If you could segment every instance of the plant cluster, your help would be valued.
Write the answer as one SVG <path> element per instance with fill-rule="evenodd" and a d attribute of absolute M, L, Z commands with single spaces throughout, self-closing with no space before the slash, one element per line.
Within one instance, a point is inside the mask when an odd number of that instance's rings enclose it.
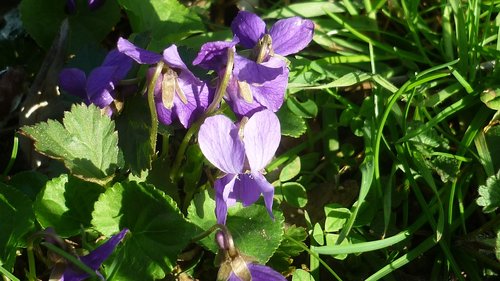
<path fill-rule="evenodd" d="M 5 165 L 0 183 L 0 274 L 4 280 L 272 280 L 495 280 L 500 275 L 500 205 L 499 116 L 500 4 L 489 0 L 301 1 L 258 1 L 251 5 L 245 1 L 101 0 L 19 0 L 0 24 L 0 62 L 10 67 L 0 68 L 2 110 L 0 163 Z M 4 150 L 12 151 L 10 160 L 4 161 Z"/>

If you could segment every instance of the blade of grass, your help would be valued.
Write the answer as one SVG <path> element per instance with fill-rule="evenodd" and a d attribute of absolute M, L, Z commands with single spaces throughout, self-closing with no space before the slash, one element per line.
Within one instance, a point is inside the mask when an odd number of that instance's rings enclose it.
<path fill-rule="evenodd" d="M 407 264 L 416 258 L 420 256 L 436 245 L 436 242 L 433 237 L 426 238 L 426 240 L 410 251 L 396 260 L 385 266 L 375 273 L 364 280 L 367 281 L 373 281 L 382 279 L 385 276 L 391 273 L 397 269 Z"/>
<path fill-rule="evenodd" d="M 480 101 L 476 95 L 468 95 L 447 107 L 440 112 L 434 116 L 435 117 L 424 124 L 424 125 L 415 130 L 410 132 L 403 137 L 397 142 L 399 143 L 407 141 L 416 136 L 422 133 L 446 119 L 458 112 L 466 108 L 470 107 L 474 105 Z"/>
<path fill-rule="evenodd" d="M 17 135 L 14 135 L 13 144 L 11 155 L 11 156 L 7 165 L 3 172 L 3 175 L 4 177 L 8 175 L 8 174 L 12 168 L 16 159 L 17 159 L 18 148 L 19 144 L 19 140 Z"/>
<path fill-rule="evenodd" d="M 4 275 L 4 276 L 8 278 L 12 281 L 20 281 L 20 279 L 19 279 L 6 269 L 3 267 L 1 263 L 0 264 L 0 273 Z"/>
<path fill-rule="evenodd" d="M 335 14 L 331 13 L 332 12 L 325 11 L 328 16 L 348 30 L 352 34 L 360 40 L 372 45 L 377 48 L 389 53 L 397 56 L 404 60 L 405 59 L 413 61 L 421 61 L 421 57 L 417 56 L 411 52 L 405 51 L 406 50 L 401 50 L 395 47 L 391 47 L 387 45 L 374 40 L 369 37 L 358 31 Z"/>
<path fill-rule="evenodd" d="M 316 259 L 329 271 L 331 275 L 335 277 L 336 280 L 342 281 L 342 280 L 338 274 L 336 274 L 334 270 L 321 258 L 318 254 L 307 247 L 304 244 L 290 236 L 286 234 L 284 234 L 284 238 L 285 238 L 291 241 L 298 246 L 307 252 L 308 252 L 308 254 Z"/>

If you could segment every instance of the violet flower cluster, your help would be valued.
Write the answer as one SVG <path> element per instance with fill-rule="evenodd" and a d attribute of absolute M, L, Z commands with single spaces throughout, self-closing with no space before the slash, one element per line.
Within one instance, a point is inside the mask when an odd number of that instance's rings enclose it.
<path fill-rule="evenodd" d="M 284 56 L 296 53 L 306 47 L 312 40 L 314 25 L 312 21 L 294 17 L 277 21 L 268 32 L 264 22 L 256 15 L 250 12 L 240 11 L 230 26 L 235 36 L 231 42 L 220 41 L 205 43 L 193 63 L 207 69 L 216 71 L 221 78 L 227 70 L 227 60 L 225 55 L 229 49 L 235 50 L 237 45 L 251 49 L 249 57 L 235 53 L 233 67 L 226 94 L 224 98 L 241 121 L 234 124 L 227 116 L 219 115 L 207 118 L 200 128 L 198 139 L 203 154 L 213 165 L 223 172 L 223 176 L 215 181 L 216 201 L 216 214 L 218 223 L 225 224 L 227 215 L 227 209 L 238 201 L 247 206 L 254 203 L 262 193 L 267 210 L 272 218 L 274 187 L 267 181 L 262 172 L 274 155 L 280 142 L 280 123 L 275 113 L 282 106 L 288 82 L 288 68 Z"/>
<path fill-rule="evenodd" d="M 239 119 L 235 122 L 222 115 L 211 116 L 214 112 L 207 112 L 208 108 L 212 111 L 217 108 L 221 100 L 214 100 L 216 90 L 193 74 L 181 58 L 175 45 L 169 46 L 160 54 L 139 48 L 126 39 L 119 38 L 116 50 L 111 52 L 101 66 L 93 70 L 88 77 L 79 69 L 67 69 L 62 72 L 60 78 L 60 85 L 62 89 L 102 108 L 108 107 L 115 97 L 116 84 L 126 76 L 131 66 L 131 60 L 148 67 L 148 85 L 154 82 L 154 102 L 159 122 L 168 125 L 178 122 L 187 130 L 196 122 L 203 123 L 199 128 L 198 140 L 201 150 L 207 159 L 224 174 L 215 181 L 216 201 L 216 215 L 219 224 L 226 224 L 227 209 L 238 201 L 247 206 L 257 201 L 262 193 L 267 210 L 272 218 L 274 188 L 263 175 L 263 171 L 274 155 L 280 143 L 280 123 L 275 114 L 283 103 L 288 81 L 289 73 L 285 56 L 299 52 L 309 44 L 313 37 L 314 25 L 312 21 L 296 17 L 279 20 L 268 30 L 263 20 L 253 13 L 240 11 L 230 26 L 235 37 L 230 41 L 209 42 L 203 45 L 192 64 L 214 71 L 222 81 L 230 75 L 226 86 L 219 82 L 218 91 L 223 91 L 223 98 Z M 234 58 L 229 64 L 227 52 L 234 52 Z"/>

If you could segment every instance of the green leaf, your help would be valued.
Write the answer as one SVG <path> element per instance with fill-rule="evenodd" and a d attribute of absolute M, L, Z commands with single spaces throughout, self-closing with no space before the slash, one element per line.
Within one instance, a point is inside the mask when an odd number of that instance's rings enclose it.
<path fill-rule="evenodd" d="M 488 178 L 485 185 L 481 185 L 478 190 L 479 196 L 477 200 L 477 204 L 483 207 L 483 212 L 488 213 L 495 211 L 500 205 L 500 170 L 498 173 Z"/>
<path fill-rule="evenodd" d="M 100 194 L 104 192 L 104 188 L 97 184 L 84 181 L 74 177 L 65 174 L 48 181 L 44 189 L 38 195 L 34 204 L 34 210 L 38 221 L 43 228 L 53 227 L 57 233 L 63 237 L 68 237 L 76 235 L 84 228 L 90 227 L 91 215 L 94 208 L 94 204 L 97 200 Z"/>
<path fill-rule="evenodd" d="M 318 112 L 318 107 L 315 102 L 310 99 L 305 100 L 307 101 L 301 102 L 294 97 L 289 97 L 286 102 L 289 109 L 296 115 L 303 118 L 313 118 L 317 116 Z"/>
<path fill-rule="evenodd" d="M 281 127 L 281 134 L 287 136 L 298 138 L 306 132 L 307 128 L 305 121 L 300 117 L 296 115 L 292 112 L 286 106 L 282 106 L 280 110 L 276 113 L 280 121 Z"/>
<path fill-rule="evenodd" d="M 124 183 L 117 183 L 100 196 L 95 205 L 92 222 L 96 229 L 107 236 L 111 235 L 125 228 L 130 230 L 131 235 L 118 251 L 109 272 L 107 276 L 113 275 L 114 280 L 144 280 L 163 279 L 166 274 L 170 273 L 176 264 L 177 255 L 187 246 L 194 235 L 194 226 L 186 221 L 171 198 L 151 185 L 134 182 L 126 182 Z"/>
<path fill-rule="evenodd" d="M 481 101 L 488 107 L 491 109 L 496 110 L 500 110 L 500 98 L 499 91 L 500 93 L 500 88 L 498 88 L 494 90 L 492 89 L 488 89 L 482 92 L 480 96 Z"/>
<path fill-rule="evenodd" d="M 341 13 L 345 11 L 344 7 L 339 3 L 333 3 L 321 1 L 322 2 L 313 2 L 299 3 L 290 5 L 286 5 L 286 7 L 275 10 L 271 12 L 264 16 L 264 18 L 282 18 L 295 16 L 299 16 L 307 18 L 325 15 L 327 11 L 333 13 Z"/>
<path fill-rule="evenodd" d="M 18 190 L 22 192 L 29 197 L 32 201 L 36 199 L 37 194 L 42 190 L 48 180 L 49 180 L 47 176 L 39 172 L 35 171 L 22 171 L 12 176 L 8 184 L 14 187 Z"/>
<path fill-rule="evenodd" d="M 324 245 L 325 241 L 324 240 L 324 233 L 320 223 L 315 223 L 313 230 L 313 234 L 312 235 L 315 242 L 319 245 Z"/>
<path fill-rule="evenodd" d="M 303 242 L 307 238 L 307 234 L 306 229 L 302 227 L 298 227 L 294 225 L 289 225 L 291 226 L 285 227 L 285 233 L 280 245 L 276 251 L 267 264 L 274 269 L 280 272 L 287 271 L 293 261 L 292 257 L 298 256 L 307 246 Z M 300 245 L 297 244 L 298 241 Z"/>
<path fill-rule="evenodd" d="M 279 178 L 281 182 L 285 182 L 290 180 L 297 176 L 300 173 L 301 169 L 301 161 L 300 157 L 296 156 L 282 169 L 280 173 Z"/>
<path fill-rule="evenodd" d="M 286 182 L 281 185 L 282 191 L 282 193 L 286 201 L 293 206 L 300 208 L 302 208 L 306 206 L 307 202 L 307 195 L 306 190 L 300 183 L 294 182 Z"/>
<path fill-rule="evenodd" d="M 247 207 L 243 207 L 239 202 L 228 209 L 227 227 L 232 234 L 236 247 L 246 255 L 254 257 L 260 263 L 265 264 L 277 249 L 282 239 L 284 218 L 282 212 L 277 210 L 272 210 L 275 217 L 274 221 L 270 218 L 265 207 L 260 204 L 253 204 Z M 200 193 L 196 194 L 188 209 L 188 218 L 203 231 L 208 229 L 216 224 L 215 209 L 215 200 L 209 195 L 208 190 Z M 213 252 L 217 252 L 217 246 L 214 240 L 215 233 L 213 233 L 200 241 L 200 244 Z"/>
<path fill-rule="evenodd" d="M 435 156 L 437 157 L 432 157 L 429 162 L 425 162 L 429 164 L 429 167 L 433 169 L 440 177 L 442 182 L 446 183 L 455 180 L 457 176 L 459 171 L 459 167 L 461 162 L 457 159 L 440 155 Z"/>
<path fill-rule="evenodd" d="M 341 206 L 341 205 L 334 203 L 324 206 L 326 218 L 325 225 L 325 232 L 334 232 L 338 231 L 342 228 L 349 218 L 351 214 L 350 210 Z"/>
<path fill-rule="evenodd" d="M 165 38 L 167 35 L 172 42 L 183 38 L 192 33 L 203 31 L 204 28 L 200 18 L 198 16 L 176 0 L 152 0 L 147 2 L 132 0 L 119 0 L 119 2 L 126 11 L 133 29 L 134 33 L 150 32 L 153 38 Z"/>
<path fill-rule="evenodd" d="M 498 261 L 499 260 L 500 262 L 500 228 L 497 227 L 496 233 L 495 246 L 495 255 Z"/>
<path fill-rule="evenodd" d="M 304 270 L 300 269 L 296 269 L 298 270 L 295 270 L 292 277 L 292 281 L 315 281 L 314 277 L 308 272 Z"/>
<path fill-rule="evenodd" d="M 20 11 L 23 22 L 23 26 L 39 45 L 46 49 L 50 47 L 59 30 L 61 24 L 64 19 L 68 17 L 69 25 L 69 31 L 70 49 L 75 49 L 91 41 L 96 42 L 100 42 L 112 29 L 115 24 L 119 21 L 120 15 L 120 11 L 119 7 L 115 1 L 105 1 L 103 5 L 92 12 L 88 7 L 87 1 L 78 0 L 77 10 L 75 14 L 71 15 L 66 14 L 65 9 L 65 1 L 57 0 L 46 0 L 42 1 L 36 0 L 23 0 L 20 5 Z"/>
<path fill-rule="evenodd" d="M 63 160 L 66 167 L 76 176 L 85 179 L 102 183 L 109 181 L 120 163 L 118 143 L 118 135 L 115 131 L 114 122 L 108 117 L 101 114 L 100 109 L 93 105 L 88 106 L 82 105 L 73 105 L 70 112 L 65 112 L 62 124 L 57 121 L 51 120 L 31 126 L 25 126 L 20 129 L 35 141 L 35 148 L 40 152 L 50 157 Z"/>
<path fill-rule="evenodd" d="M 123 156 L 126 164 L 134 175 L 138 175 L 143 170 L 151 168 L 151 163 L 154 152 L 150 142 L 151 127 L 151 119 L 149 114 L 146 113 L 149 111 L 147 100 L 141 96 L 136 95 L 127 99 L 122 113 L 116 119 L 116 123 L 119 139 L 119 145 L 123 152 Z"/>
<path fill-rule="evenodd" d="M 13 268 L 16 257 L 16 249 L 26 245 L 25 235 L 34 229 L 34 216 L 32 208 L 32 201 L 21 192 L 10 186 L 0 183 L 0 264 L 9 271 Z"/>
<path fill-rule="evenodd" d="M 347 239 L 341 240 L 343 241 L 339 244 L 337 244 L 337 241 L 339 237 L 339 234 L 335 234 L 327 233 L 325 236 L 326 245 L 329 246 L 345 246 L 350 244 L 351 243 Z M 347 257 L 348 254 L 338 254 L 336 255 L 332 255 L 332 257 L 336 259 L 343 260 Z M 326 225 L 325 228 L 326 230 Z"/>

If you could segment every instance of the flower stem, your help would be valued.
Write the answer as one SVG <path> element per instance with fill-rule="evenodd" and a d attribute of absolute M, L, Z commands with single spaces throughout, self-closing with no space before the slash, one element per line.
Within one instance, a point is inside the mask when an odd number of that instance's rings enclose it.
<path fill-rule="evenodd" d="M 185 152 L 193 135 L 198 132 L 199 128 L 206 118 L 215 112 L 217 108 L 221 102 L 226 92 L 229 82 L 233 68 L 234 62 L 234 49 L 228 48 L 226 69 L 221 81 L 218 87 L 213 100 L 205 112 L 196 122 L 191 125 L 183 139 L 180 145 L 170 172 L 170 179 L 174 184 L 178 181 L 179 177 L 179 170 L 183 160 Z"/>
<path fill-rule="evenodd" d="M 195 242 L 200 240 L 210 235 L 213 231 L 218 230 L 222 232 L 224 239 L 224 244 L 226 244 L 222 246 L 218 244 L 218 246 L 223 248 L 223 250 L 228 251 L 230 257 L 234 258 L 234 257 L 238 255 L 238 251 L 237 251 L 231 234 L 226 226 L 221 224 L 215 224 L 210 228 L 202 233 L 196 236 L 191 239 L 191 242 Z"/>
<path fill-rule="evenodd" d="M 153 155 L 156 152 L 156 144 L 158 129 L 158 118 L 154 98 L 154 94 L 156 83 L 161 72 L 164 64 L 161 60 L 157 65 L 153 76 L 150 82 L 149 82 L 147 94 L 148 103 L 149 109 L 150 107 L 151 124 L 150 141 Z"/>

